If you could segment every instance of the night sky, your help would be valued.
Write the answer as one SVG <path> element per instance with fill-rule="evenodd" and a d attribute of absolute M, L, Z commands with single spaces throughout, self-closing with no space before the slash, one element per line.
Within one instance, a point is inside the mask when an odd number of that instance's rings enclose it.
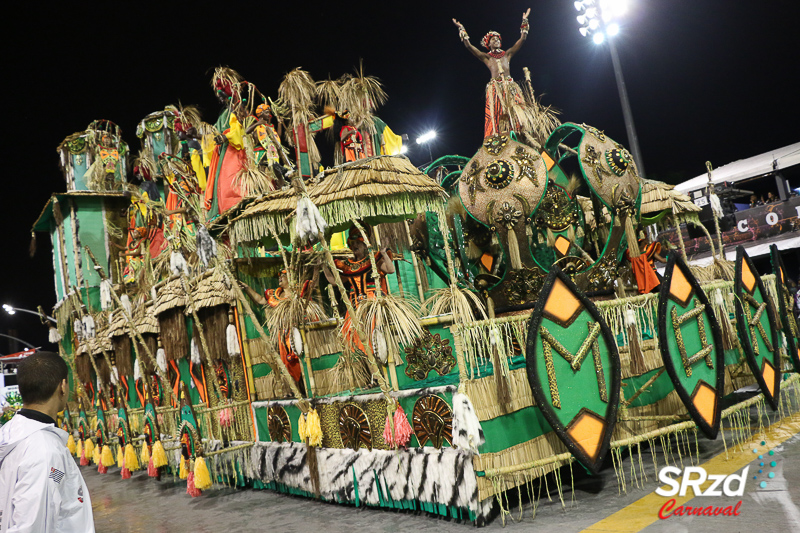
<path fill-rule="evenodd" d="M 522 81 L 522 67 L 531 69 L 534 89 L 544 104 L 561 109 L 561 120 L 594 125 L 624 145 L 628 145 L 609 50 L 580 35 L 572 0 L 486 1 L 310 2 L 249 2 L 161 2 L 157 9 L 144 2 L 62 3 L 17 3 L 5 18 L 3 31 L 5 106 L 3 156 L 5 189 L 0 197 L 3 226 L 2 302 L 33 310 L 39 304 L 49 311 L 55 303 L 49 236 L 40 233 L 37 256 L 28 259 L 30 228 L 52 192 L 65 190 L 55 149 L 65 136 L 84 129 L 93 119 L 108 119 L 120 125 L 134 155 L 140 147 L 134 128 L 145 115 L 169 104 L 198 104 L 206 121 L 213 123 L 220 110 L 209 84 L 214 66 L 228 65 L 273 98 L 285 73 L 300 66 L 318 80 L 353 72 L 362 58 L 365 73 L 380 78 L 390 99 L 378 113 L 396 133 L 408 133 L 411 139 L 433 127 L 439 134 L 432 148 L 434 157 L 449 154 L 472 156 L 482 141 L 484 93 L 489 71 L 461 45 L 452 17 L 462 21 L 476 46 L 489 29 L 502 33 L 504 49 L 517 41 L 522 11 L 531 6 L 531 33 L 512 63 L 512 76 Z M 676 183 L 703 173 L 706 159 L 717 166 L 799 141 L 798 71 L 800 48 L 797 26 L 800 10 L 796 1 L 743 2 L 696 0 L 650 2 L 630 0 L 630 8 L 616 39 L 648 178 Z M 47 333 L 35 316 L 0 312 L 0 331 L 46 347 Z M 416 165 L 424 163 L 429 155 L 413 146 L 409 156 Z M 320 141 L 324 161 L 330 161 L 332 147 Z M 12 348 L 0 337 L 0 354 Z"/>

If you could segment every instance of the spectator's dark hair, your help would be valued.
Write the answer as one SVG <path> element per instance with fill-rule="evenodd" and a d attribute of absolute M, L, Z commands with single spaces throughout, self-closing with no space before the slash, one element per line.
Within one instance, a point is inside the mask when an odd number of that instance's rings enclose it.
<path fill-rule="evenodd" d="M 55 393 L 62 380 L 68 379 L 68 367 L 66 363 L 58 354 L 51 352 L 38 352 L 23 360 L 17 367 L 17 378 L 19 391 L 24 404 L 38 404 L 47 402 Z"/>

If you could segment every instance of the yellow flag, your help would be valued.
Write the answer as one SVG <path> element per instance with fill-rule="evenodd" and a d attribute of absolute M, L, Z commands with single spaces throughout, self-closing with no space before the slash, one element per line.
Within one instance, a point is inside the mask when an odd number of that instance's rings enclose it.
<path fill-rule="evenodd" d="M 401 153 L 402 145 L 402 137 L 395 134 L 387 125 L 383 131 L 383 142 L 385 151 L 385 155 L 397 155 Z"/>

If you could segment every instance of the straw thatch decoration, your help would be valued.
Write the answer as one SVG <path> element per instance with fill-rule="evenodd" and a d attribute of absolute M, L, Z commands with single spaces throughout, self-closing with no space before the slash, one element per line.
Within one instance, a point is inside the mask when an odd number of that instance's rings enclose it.
<path fill-rule="evenodd" d="M 168 282 L 158 289 L 157 295 L 154 304 L 153 314 L 157 316 L 171 309 L 182 307 L 186 307 L 189 303 L 188 298 L 181 285 L 180 279 L 175 279 Z"/>
<path fill-rule="evenodd" d="M 662 182 L 646 179 L 642 179 L 642 189 L 641 212 L 643 214 L 658 212 L 668 209 L 672 210 L 674 214 L 699 212 L 701 208 L 692 202 L 689 196 L 674 190 L 674 185 L 667 184 Z"/>
<path fill-rule="evenodd" d="M 179 307 L 174 307 L 159 314 L 158 319 L 161 331 L 161 339 L 167 361 L 177 361 L 188 356 L 190 349 L 190 343 L 187 330 L 185 314 L 183 308 Z"/>
<path fill-rule="evenodd" d="M 214 362 L 219 360 L 228 358 L 226 330 L 229 323 L 228 315 L 230 306 L 226 305 L 217 305 L 210 307 L 205 307 L 197 310 L 197 314 L 202 324 L 209 352 L 207 355 L 199 338 L 199 328 L 194 328 L 193 335 L 202 360 L 208 360 Z"/>
<path fill-rule="evenodd" d="M 214 269 L 208 276 L 204 277 L 196 284 L 191 293 L 192 303 L 195 310 L 199 310 L 208 307 L 233 304 L 235 300 L 235 296 L 232 290 L 232 281 L 223 273 L 221 269 Z"/>
<path fill-rule="evenodd" d="M 115 337 L 123 335 L 128 335 L 130 331 L 129 326 L 121 309 L 116 309 L 110 314 L 109 321 L 109 325 L 107 331 L 107 335 L 110 337 Z"/>
<path fill-rule="evenodd" d="M 86 383 L 91 381 L 91 371 L 92 367 L 89 358 L 90 356 L 86 354 L 84 349 L 84 353 L 76 352 L 75 361 L 75 369 L 81 382 Z"/>
<path fill-rule="evenodd" d="M 348 163 L 324 172 L 322 181 L 308 188 L 309 197 L 319 209 L 322 216 L 335 231 L 339 228 L 351 225 L 353 220 L 363 220 L 369 223 L 371 217 L 395 218 L 411 218 L 419 213 L 434 210 L 443 205 L 446 198 L 445 191 L 432 179 L 417 169 L 407 158 L 400 156 L 377 156 Z M 247 242 L 258 241 L 270 234 L 272 229 L 281 235 L 290 232 L 286 217 L 297 208 L 297 196 L 291 189 L 267 194 L 260 200 L 254 202 L 238 216 L 231 220 L 230 227 L 233 242 Z"/>
<path fill-rule="evenodd" d="M 152 305 L 139 305 L 134 312 L 134 325 L 141 334 L 147 333 L 156 335 L 160 333 L 160 328 L 158 320 L 153 312 L 154 306 Z"/>
<path fill-rule="evenodd" d="M 105 387 L 111 384 L 111 370 L 105 358 L 102 354 L 102 351 L 99 356 L 91 355 L 94 357 L 95 365 L 97 371 L 97 375 L 99 382 L 100 380 Z"/>
<path fill-rule="evenodd" d="M 111 342 L 113 347 L 113 351 L 115 355 L 115 363 L 120 376 L 134 376 L 132 359 L 131 338 L 127 335 L 120 335 L 111 338 Z"/>

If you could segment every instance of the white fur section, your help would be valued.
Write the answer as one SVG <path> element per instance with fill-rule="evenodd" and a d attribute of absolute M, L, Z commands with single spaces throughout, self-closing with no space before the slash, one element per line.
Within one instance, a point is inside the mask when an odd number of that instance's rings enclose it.
<path fill-rule="evenodd" d="M 198 347 L 194 338 L 192 338 L 190 347 L 191 359 L 192 363 L 197 365 L 201 364 L 201 361 Z"/>
<path fill-rule="evenodd" d="M 172 275 L 184 275 L 189 276 L 189 271 L 187 262 L 181 251 L 173 250 L 170 256 L 170 270 Z"/>
<path fill-rule="evenodd" d="M 485 440 L 481 425 L 470 400 L 467 395 L 458 392 L 453 395 L 453 446 L 462 449 L 478 454 L 478 447 L 484 444 Z"/>
<path fill-rule="evenodd" d="M 228 353 L 230 357 L 235 357 L 241 355 L 238 334 L 235 325 L 229 324 L 226 329 L 227 347 Z"/>
<path fill-rule="evenodd" d="M 55 327 L 50 327 L 49 330 L 48 337 L 48 341 L 51 343 L 56 343 L 61 342 L 62 338 L 58 331 Z"/>
<path fill-rule="evenodd" d="M 137 357 L 134 362 L 134 381 L 138 381 L 141 377 L 141 374 L 139 365 L 139 361 L 138 357 Z"/>
<path fill-rule="evenodd" d="M 437 449 L 429 447 L 397 451 L 318 448 L 317 453 L 319 468 L 321 497 L 327 500 L 355 502 L 357 485 L 359 500 L 371 505 L 379 505 L 381 491 L 395 500 L 416 500 L 466 508 L 484 517 L 493 503 L 491 499 L 482 503 L 477 500 L 478 491 L 476 478 L 472 463 L 473 454 L 467 451 L 450 448 Z M 306 491 L 311 490 L 305 456 L 307 447 L 300 443 L 257 442 L 251 451 L 251 467 L 257 477 L 265 482 L 275 481 Z"/>
<path fill-rule="evenodd" d="M 95 321 L 91 315 L 87 314 L 82 319 L 83 333 L 86 338 L 95 338 Z"/>
<path fill-rule="evenodd" d="M 302 355 L 304 350 L 304 344 L 303 346 L 302 336 L 300 332 L 297 328 L 292 328 L 292 343 L 293 343 L 292 347 L 294 352 L 298 355 Z"/>
<path fill-rule="evenodd" d="M 111 281 L 108 279 L 103 279 L 100 284 L 100 295 L 101 309 L 105 311 L 112 306 L 111 287 Z"/>
<path fill-rule="evenodd" d="M 130 300 L 127 294 L 123 294 L 120 298 L 120 300 L 125 311 L 128 315 L 128 316 L 132 316 L 131 305 Z"/>
<path fill-rule="evenodd" d="M 162 373 L 167 373 L 167 366 L 166 355 L 164 349 L 160 347 L 157 351 L 156 360 L 157 366 L 161 369 Z"/>

